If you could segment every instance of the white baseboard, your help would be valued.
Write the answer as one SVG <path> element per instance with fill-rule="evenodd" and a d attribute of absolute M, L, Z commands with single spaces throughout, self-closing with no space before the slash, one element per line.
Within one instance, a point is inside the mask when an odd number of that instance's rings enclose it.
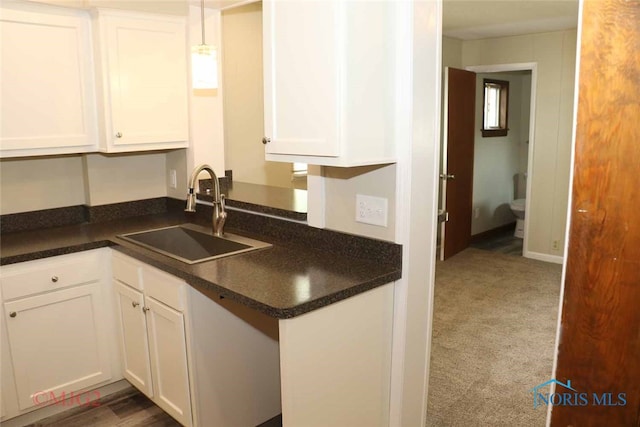
<path fill-rule="evenodd" d="M 73 405 L 67 405 L 63 404 L 54 404 L 40 408 L 1 422 L 2 427 L 19 427 L 32 424 L 43 419 L 71 409 Z M 119 381 L 100 387 L 94 390 L 98 393 L 89 393 L 90 397 L 97 396 L 104 397 L 130 387 L 132 385 L 125 380 L 119 380 Z"/>
<path fill-rule="evenodd" d="M 523 256 L 527 258 L 548 262 L 559 264 L 563 264 L 564 260 L 564 256 L 553 255 L 547 254 L 528 251 L 524 251 Z"/>

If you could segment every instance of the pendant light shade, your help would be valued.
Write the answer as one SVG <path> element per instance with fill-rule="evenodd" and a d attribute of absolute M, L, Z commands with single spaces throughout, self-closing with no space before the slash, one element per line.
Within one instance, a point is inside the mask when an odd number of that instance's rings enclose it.
<path fill-rule="evenodd" d="M 192 47 L 192 87 L 195 89 L 214 89 L 218 88 L 218 70 L 217 49 L 213 46 L 205 45 L 205 31 L 204 8 L 204 0 L 201 0 L 201 44 Z"/>

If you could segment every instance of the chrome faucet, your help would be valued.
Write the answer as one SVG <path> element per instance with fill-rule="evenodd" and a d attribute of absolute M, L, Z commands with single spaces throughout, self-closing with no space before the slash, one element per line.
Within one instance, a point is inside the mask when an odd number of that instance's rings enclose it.
<path fill-rule="evenodd" d="M 196 199 L 195 186 L 198 175 L 204 170 L 208 172 L 212 179 L 214 188 L 213 204 L 212 228 L 214 236 L 222 237 L 224 234 L 223 229 L 227 214 L 225 210 L 225 196 L 220 193 L 219 181 L 213 170 L 209 165 L 204 164 L 197 167 L 193 172 L 190 178 L 185 212 L 196 212 Z"/>

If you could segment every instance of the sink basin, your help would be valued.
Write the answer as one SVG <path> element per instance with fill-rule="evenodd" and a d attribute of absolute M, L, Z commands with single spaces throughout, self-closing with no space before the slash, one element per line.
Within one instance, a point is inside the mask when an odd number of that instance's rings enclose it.
<path fill-rule="evenodd" d="M 200 227 L 189 225 L 181 225 L 119 235 L 118 237 L 130 242 L 189 264 L 207 261 L 260 249 L 271 247 L 272 245 L 264 242 L 228 233 L 221 237 L 213 236 L 211 231 Z"/>

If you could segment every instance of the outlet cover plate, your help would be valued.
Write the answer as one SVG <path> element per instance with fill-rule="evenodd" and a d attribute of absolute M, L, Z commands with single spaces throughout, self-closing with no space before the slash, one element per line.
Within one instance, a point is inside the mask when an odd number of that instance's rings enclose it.
<path fill-rule="evenodd" d="M 388 199 L 384 198 L 364 195 L 356 194 L 356 207 L 355 218 L 357 222 L 369 224 L 378 226 L 387 227 L 388 219 Z"/>

